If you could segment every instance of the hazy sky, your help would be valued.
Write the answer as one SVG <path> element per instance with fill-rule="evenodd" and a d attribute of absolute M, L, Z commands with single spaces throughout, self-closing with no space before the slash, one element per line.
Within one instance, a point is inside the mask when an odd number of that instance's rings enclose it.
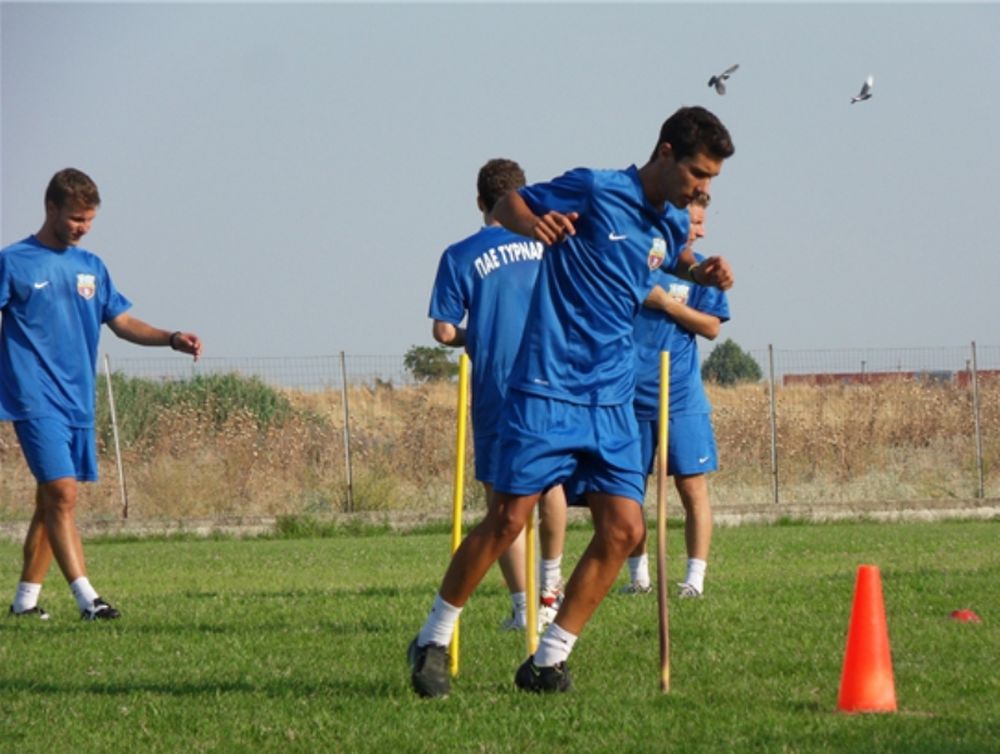
<path fill-rule="evenodd" d="M 746 348 L 852 348 L 995 344 L 1000 252 L 996 229 L 1000 143 L 1000 5 L 986 4 L 333 4 L 66 4 L 2 2 L 1 243 L 6 246 L 40 228 L 45 184 L 56 170 L 71 165 L 87 171 L 99 184 L 104 203 L 85 246 L 101 255 L 138 316 L 164 328 L 196 330 L 211 356 L 305 356 L 335 353 L 401 355 L 413 344 L 432 344 L 426 306 L 438 259 L 445 246 L 479 229 L 474 176 L 483 162 L 498 155 L 517 159 L 532 180 L 547 180 L 574 166 L 619 168 L 648 159 L 662 121 L 680 105 L 705 104 L 731 129 L 737 151 L 714 184 L 702 252 L 727 255 L 738 277 L 730 297 L 733 319 L 722 331 Z M 706 86 L 709 75 L 739 62 L 724 98 Z M 130 358 L 145 354 L 105 333 L 102 350 Z M 876 77 L 873 99 L 849 105 L 868 73 Z"/>

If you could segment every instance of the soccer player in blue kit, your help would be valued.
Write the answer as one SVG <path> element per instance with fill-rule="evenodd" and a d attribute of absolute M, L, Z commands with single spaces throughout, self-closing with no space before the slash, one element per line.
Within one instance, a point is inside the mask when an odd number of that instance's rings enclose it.
<path fill-rule="evenodd" d="M 472 363 L 472 412 L 475 454 L 475 477 L 483 484 L 488 504 L 497 472 L 498 425 L 510 371 L 520 343 L 531 296 L 544 251 L 543 243 L 512 234 L 492 219 L 492 211 L 498 199 L 511 190 L 525 186 L 524 172 L 516 162 L 506 159 L 489 160 L 477 175 L 477 203 L 485 224 L 479 231 L 446 249 L 440 259 L 428 312 L 433 321 L 433 338 L 446 346 L 465 347 Z M 566 519 L 566 507 L 560 486 L 548 490 L 539 501 L 543 563 L 556 572 L 552 581 L 558 582 Z M 498 561 L 512 596 L 512 617 L 503 624 L 504 629 L 520 629 L 526 626 L 525 552 L 523 531 Z M 555 610 L 546 616 L 543 602 L 539 615 L 547 625 L 554 618 Z M 559 584 L 542 584 L 542 591 L 557 589 Z"/>
<path fill-rule="evenodd" d="M 642 506 L 645 478 L 633 402 L 635 381 L 633 325 L 641 305 L 663 306 L 667 293 L 656 285 L 655 271 L 662 265 L 697 283 L 730 288 L 733 274 L 725 260 L 713 256 L 698 264 L 670 217 L 684 209 L 700 193 L 708 193 L 711 182 L 734 151 L 729 133 L 715 115 L 701 107 L 684 107 L 665 120 L 649 162 L 620 171 L 575 169 L 546 184 L 536 184 L 507 194 L 494 208 L 494 218 L 511 230 L 549 245 L 533 294 L 527 324 L 511 377 L 501 420 L 499 470 L 492 503 L 483 521 L 469 533 L 451 560 L 427 620 L 409 648 L 411 681 L 418 694 L 434 697 L 448 694 L 447 646 L 462 607 L 487 571 L 520 531 L 543 490 L 574 475 L 583 479 L 596 530 L 565 588 L 564 602 L 532 655 L 516 670 L 515 685 L 524 691 L 567 691 L 572 686 L 566 660 L 583 628 L 612 585 L 625 559 L 640 541 L 644 528 Z"/>
<path fill-rule="evenodd" d="M 0 420 L 12 420 L 23 454 L 37 482 L 35 508 L 24 543 L 22 574 L 9 614 L 47 619 L 49 615 L 38 603 L 39 592 L 54 556 L 70 586 L 83 620 L 117 619 L 120 613 L 98 594 L 88 579 L 82 544 L 75 520 L 78 481 L 94 481 L 98 477 L 94 425 L 96 359 L 101 324 L 106 323 L 117 336 L 140 345 L 167 346 L 198 358 L 203 345 L 195 334 L 158 329 L 128 314 L 132 303 L 117 291 L 102 260 L 77 245 L 90 228 L 101 202 L 96 184 L 83 172 L 69 168 L 54 174 L 45 193 L 45 221 L 38 233 L 0 250 Z"/>
<path fill-rule="evenodd" d="M 688 560 L 686 576 L 679 586 L 679 596 L 687 598 L 702 596 L 712 533 L 712 518 L 706 474 L 718 468 L 717 450 L 710 418 L 711 409 L 700 374 L 697 334 L 712 340 L 718 336 L 721 324 L 730 318 L 726 293 L 716 288 L 698 285 L 665 273 L 660 283 L 669 295 L 667 315 L 647 308 L 640 312 L 635 324 L 636 374 L 635 412 L 639 423 L 644 466 L 651 474 L 655 464 L 658 423 L 660 370 L 659 353 L 665 350 L 671 354 L 670 368 L 668 466 L 685 511 L 685 537 Z M 628 558 L 630 582 L 623 587 L 622 592 L 636 594 L 651 591 L 645 531 L 641 542 Z M 690 228 L 688 239 L 689 248 L 704 235 L 705 212 L 711 198 L 705 193 L 689 203 Z"/>

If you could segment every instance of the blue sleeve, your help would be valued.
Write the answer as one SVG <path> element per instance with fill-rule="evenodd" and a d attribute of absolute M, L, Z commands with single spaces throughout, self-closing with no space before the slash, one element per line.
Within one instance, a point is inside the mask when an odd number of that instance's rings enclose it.
<path fill-rule="evenodd" d="M 431 296 L 428 315 L 432 319 L 450 323 L 456 325 L 460 325 L 466 314 L 467 306 L 459 274 L 455 268 L 453 256 L 446 250 L 440 260 Z"/>
<path fill-rule="evenodd" d="M 730 320 L 730 314 L 727 296 L 725 292 L 716 288 L 697 285 L 693 287 L 689 306 L 698 311 L 718 318 L 722 323 Z"/>
<path fill-rule="evenodd" d="M 0 251 L 0 310 L 5 308 L 10 299 L 10 284 L 7 272 L 7 266 L 5 260 L 5 255 Z"/>
<path fill-rule="evenodd" d="M 550 211 L 563 213 L 576 212 L 585 214 L 589 199 L 593 192 L 594 178 L 593 171 L 585 168 L 577 168 L 567 172 L 547 183 L 538 183 L 519 189 L 519 193 L 534 213 L 540 215 Z"/>
<path fill-rule="evenodd" d="M 109 271 L 101 264 L 101 301 L 103 302 L 101 316 L 101 322 L 106 323 L 132 307 L 132 302 L 119 292 L 112 281 Z"/>
<path fill-rule="evenodd" d="M 717 317 L 722 322 L 730 321 L 730 313 L 727 294 L 720 289 L 710 286 L 705 286 L 694 284 L 687 304 L 697 311 Z M 696 258 L 699 263 L 704 261 L 705 257 L 696 253 Z"/>

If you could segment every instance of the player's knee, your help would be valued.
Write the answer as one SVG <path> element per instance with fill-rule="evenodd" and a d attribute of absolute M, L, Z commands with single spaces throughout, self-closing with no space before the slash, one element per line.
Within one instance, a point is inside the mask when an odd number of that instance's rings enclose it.
<path fill-rule="evenodd" d="M 44 513 L 68 514 L 73 512 L 76 506 L 77 500 L 76 487 L 71 485 L 46 485 L 41 488 L 38 497 L 38 503 Z"/>
<path fill-rule="evenodd" d="M 642 540 L 644 529 L 641 518 L 633 518 L 617 517 L 606 522 L 604 537 L 610 547 L 617 551 L 631 553 Z"/>
<path fill-rule="evenodd" d="M 645 527 L 641 517 L 636 520 L 629 522 L 626 533 L 627 538 L 626 547 L 630 553 L 643 541 L 645 533 Z"/>
<path fill-rule="evenodd" d="M 525 519 L 514 511 L 508 508 L 502 508 L 495 511 L 491 518 L 490 534 L 498 542 L 508 546 L 515 540 L 525 524 Z"/>

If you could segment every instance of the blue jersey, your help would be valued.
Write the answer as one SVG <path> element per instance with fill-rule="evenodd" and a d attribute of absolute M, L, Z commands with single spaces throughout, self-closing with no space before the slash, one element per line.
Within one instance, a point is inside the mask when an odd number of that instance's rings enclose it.
<path fill-rule="evenodd" d="M 573 170 L 550 182 L 521 188 L 520 195 L 538 216 L 550 211 L 579 213 L 575 234 L 547 251 L 531 301 L 529 321 L 511 376 L 510 386 L 529 393 L 584 405 L 619 405 L 632 402 L 634 389 L 633 323 L 639 309 L 654 286 L 656 269 L 672 267 L 686 240 L 687 229 L 670 220 L 683 212 L 669 204 L 660 212 L 646 200 L 635 165 L 624 171 Z"/>
<path fill-rule="evenodd" d="M 70 426 L 92 427 L 94 420 L 96 358 L 101 324 L 128 310 L 132 303 L 117 291 L 103 262 L 94 253 L 72 246 L 62 250 L 49 249 L 32 236 L 1 251 L 0 256 L 0 309 L 2 316 L 0 333 L 0 419 L 21 420 L 48 417 L 60 419 Z"/>
<path fill-rule="evenodd" d="M 544 252 L 544 244 L 514 234 L 500 226 L 488 226 L 445 250 L 440 261 L 431 297 L 429 317 L 459 326 L 466 318 L 466 350 L 472 362 L 473 426 L 476 433 L 495 433 L 513 362 L 521 341 L 532 292 Z"/>
<path fill-rule="evenodd" d="M 660 369 L 658 356 L 662 350 L 670 351 L 669 400 L 669 416 L 706 413 L 711 410 L 701 378 L 697 340 L 696 335 L 675 323 L 671 318 L 659 310 L 643 309 L 635 320 L 636 360 L 636 388 L 635 407 L 638 420 L 653 420 L 658 418 Z M 719 289 L 695 284 L 665 272 L 659 282 L 660 286 L 691 308 L 716 317 L 725 323 L 730 317 L 727 295 Z M 704 258 L 700 255 L 695 255 L 699 262 Z"/>

